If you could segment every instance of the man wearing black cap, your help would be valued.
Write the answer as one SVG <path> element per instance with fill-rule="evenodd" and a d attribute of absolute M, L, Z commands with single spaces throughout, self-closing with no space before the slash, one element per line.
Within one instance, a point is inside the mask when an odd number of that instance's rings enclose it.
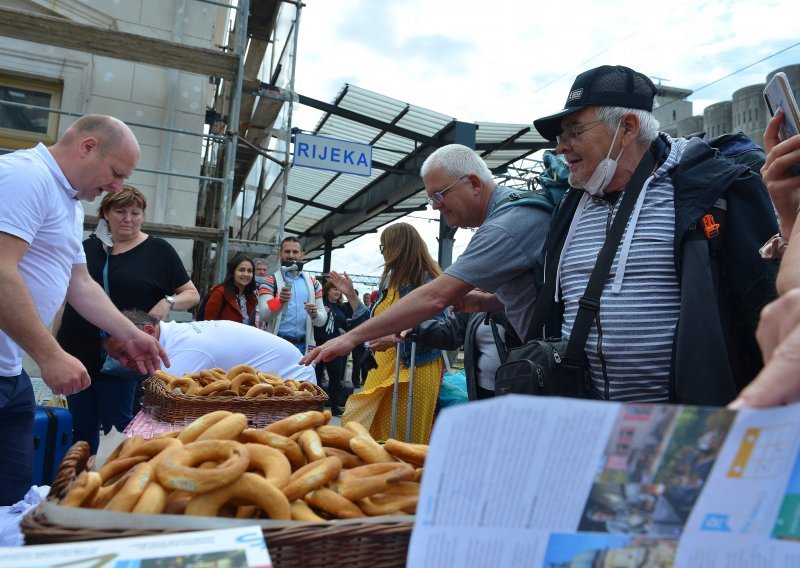
<path fill-rule="evenodd" d="M 592 322 L 586 346 L 592 394 L 597 398 L 626 401 L 669 402 L 719 405 L 729 403 L 762 366 L 754 334 L 760 308 L 774 297 L 775 265 L 759 258 L 758 249 L 777 230 L 774 213 L 759 175 L 722 158 L 700 138 L 674 139 L 660 132 L 652 111 L 657 89 L 647 76 L 623 66 L 600 66 L 577 76 L 562 111 L 533 121 L 542 137 L 557 142 L 556 151 L 564 156 L 569 166 L 571 187 L 554 217 L 544 250 L 544 267 L 555 267 L 544 276 L 556 279 L 556 293 L 547 313 L 546 335 L 569 337 L 585 289 L 612 221 L 628 195 L 634 202 Z M 642 184 L 630 183 L 641 162 Z"/>

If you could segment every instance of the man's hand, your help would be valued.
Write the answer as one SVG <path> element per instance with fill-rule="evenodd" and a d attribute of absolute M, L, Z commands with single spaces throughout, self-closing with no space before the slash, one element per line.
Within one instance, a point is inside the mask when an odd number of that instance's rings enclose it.
<path fill-rule="evenodd" d="M 156 370 L 161 369 L 161 362 L 163 361 L 166 367 L 170 366 L 169 358 L 156 338 L 142 331 L 137 329 L 136 334 L 124 341 L 125 348 L 123 352 L 124 356 L 120 361 L 123 365 L 144 375 L 152 376 Z"/>
<path fill-rule="evenodd" d="M 491 311 L 484 308 L 485 303 L 494 297 L 494 295 L 483 291 L 475 289 L 465 295 L 452 306 L 453 312 L 463 312 L 474 313 L 476 312 Z"/>
<path fill-rule="evenodd" d="M 772 406 L 794 402 L 800 400 L 800 288 L 795 288 L 766 306 L 762 311 L 756 336 L 766 365 L 751 384 L 741 392 L 737 400 L 729 406 L 733 408 Z"/>
<path fill-rule="evenodd" d="M 91 383 L 88 373 L 82 363 L 76 358 L 61 350 L 55 356 L 44 361 L 38 361 L 43 381 L 47 384 L 54 394 L 73 395 L 89 387 Z"/>
<path fill-rule="evenodd" d="M 317 314 L 317 307 L 315 303 L 311 302 L 304 303 L 304 307 L 307 313 L 312 319 L 316 318 Z"/>
<path fill-rule="evenodd" d="M 356 344 L 352 340 L 349 333 L 343 335 L 330 340 L 308 352 L 300 361 L 299 363 L 303 365 L 307 365 L 331 361 L 337 357 L 347 355 L 355 348 Z"/>
<path fill-rule="evenodd" d="M 284 286 L 280 291 L 279 296 L 280 300 L 285 304 L 291 300 L 291 287 L 287 286 Z"/>
<path fill-rule="evenodd" d="M 168 315 L 171 307 L 169 303 L 163 297 L 151 308 L 148 314 L 160 321 L 164 321 Z"/>

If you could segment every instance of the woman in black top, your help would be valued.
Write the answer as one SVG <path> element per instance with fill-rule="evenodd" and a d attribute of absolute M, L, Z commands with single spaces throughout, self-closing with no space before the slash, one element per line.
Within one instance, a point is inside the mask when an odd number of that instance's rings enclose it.
<path fill-rule="evenodd" d="M 118 309 L 142 310 L 161 320 L 165 319 L 171 309 L 185 310 L 198 303 L 199 295 L 174 248 L 164 240 L 141 232 L 147 202 L 144 195 L 134 187 L 124 185 L 120 192 L 105 194 L 98 211 L 100 221 L 98 228 L 83 244 L 90 276 L 102 286 L 104 268 L 108 262 L 108 284 L 111 300 Z M 100 424 L 107 433 L 113 425 L 121 432 L 132 419 L 133 403 L 138 381 L 102 374 L 103 354 L 99 329 L 84 319 L 67 303 L 56 332 L 57 340 L 64 350 L 76 357 L 84 364 L 92 380 L 91 387 L 68 397 L 69 407 L 73 417 L 74 439 L 88 441 L 94 453 L 98 447 Z"/>
<path fill-rule="evenodd" d="M 327 281 L 323 287 L 323 300 L 327 313 L 327 319 L 324 326 L 314 328 L 314 334 L 317 346 L 346 332 L 347 320 L 352 314 L 350 307 L 343 303 L 341 292 L 335 288 L 331 281 Z M 347 356 L 341 356 L 327 362 L 320 362 L 315 367 L 317 383 L 321 383 L 326 369 L 328 376 L 328 394 L 332 414 L 339 417 L 344 410 L 343 406 L 345 402 L 342 398 L 342 389 L 347 360 Z"/>

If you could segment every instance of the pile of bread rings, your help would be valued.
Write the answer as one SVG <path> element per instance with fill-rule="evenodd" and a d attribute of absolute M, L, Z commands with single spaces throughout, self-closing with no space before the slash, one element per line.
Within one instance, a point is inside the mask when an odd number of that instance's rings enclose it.
<path fill-rule="evenodd" d="M 228 371 L 218 368 L 204 370 L 179 377 L 158 369 L 153 376 L 165 384 L 169 392 L 179 391 L 186 395 L 209 397 L 242 397 L 259 399 L 277 397 L 311 397 L 324 394 L 317 386 L 309 382 L 290 379 L 284 380 L 277 375 L 257 370 L 248 365 L 237 365 Z"/>
<path fill-rule="evenodd" d="M 321 522 L 370 516 L 415 514 L 421 481 L 428 446 L 391 440 L 378 444 L 363 426 L 356 422 L 349 422 L 343 427 L 329 424 L 331 412 L 308 411 L 293 415 L 260 429 L 248 429 L 246 415 L 217 410 L 199 418 L 183 429 L 146 440 L 139 436 L 129 438 L 120 445 L 98 471 L 84 471 L 75 478 L 61 504 L 70 507 L 80 507 L 141 514 L 177 514 Z"/>

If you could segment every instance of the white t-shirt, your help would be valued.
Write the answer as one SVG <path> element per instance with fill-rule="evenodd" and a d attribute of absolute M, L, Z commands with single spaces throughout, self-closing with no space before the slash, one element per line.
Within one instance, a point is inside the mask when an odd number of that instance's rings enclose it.
<path fill-rule="evenodd" d="M 86 260 L 81 243 L 83 231 L 83 208 L 77 196 L 47 148 L 40 143 L 34 148 L 0 156 L 0 231 L 17 237 L 28 243 L 29 247 L 20 262 L 18 268 L 32 297 L 39 316 L 45 325 L 50 324 L 65 297 L 74 264 L 85 264 Z M 15 376 L 21 374 L 23 350 L 0 330 L 0 376 Z"/>
<path fill-rule="evenodd" d="M 161 322 L 159 340 L 170 360 L 171 366 L 165 371 L 178 376 L 216 367 L 228 370 L 237 365 L 246 364 L 265 372 L 275 373 L 284 379 L 292 379 L 316 383 L 314 367 L 298 365 L 302 355 L 296 347 L 284 339 L 255 327 L 228 320 L 206 320 L 193 322 Z"/>

